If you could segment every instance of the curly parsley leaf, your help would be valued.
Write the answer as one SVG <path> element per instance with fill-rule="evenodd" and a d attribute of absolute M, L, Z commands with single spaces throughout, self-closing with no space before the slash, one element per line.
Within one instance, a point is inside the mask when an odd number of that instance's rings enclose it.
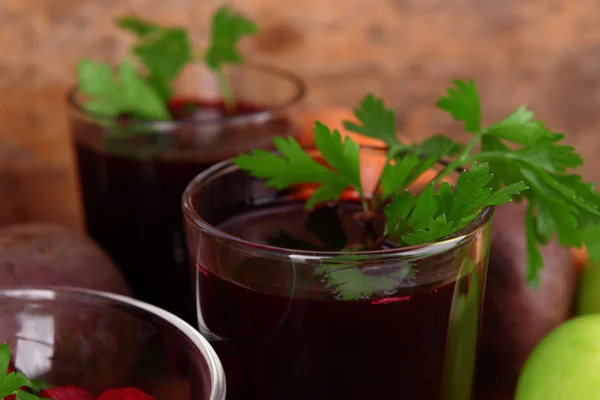
<path fill-rule="evenodd" d="M 226 64 L 238 64 L 242 63 L 244 59 L 238 48 L 238 42 L 245 36 L 252 35 L 259 32 L 259 28 L 256 23 L 240 14 L 232 12 L 228 6 L 222 6 L 213 14 L 211 29 L 211 40 L 210 45 L 205 54 L 205 61 L 207 65 L 214 70 L 220 70 Z"/>
<path fill-rule="evenodd" d="M 110 66 L 104 63 L 98 63 L 88 60 L 82 60 L 78 66 L 78 76 L 79 88 L 89 99 L 83 105 L 86 111 L 107 116 L 115 117 L 123 114 L 127 114 L 153 120 L 170 120 L 170 115 L 161 98 L 145 80 L 141 78 L 131 63 L 125 61 L 120 64 L 117 75 Z"/>
<path fill-rule="evenodd" d="M 466 82 L 459 80 L 454 80 L 454 87 L 448 88 L 446 96 L 440 98 L 437 103 L 437 107 L 449 113 L 453 119 L 464 122 L 464 129 L 468 132 L 473 133 L 477 133 L 481 131 L 481 109 L 479 96 L 474 82 L 470 80 Z"/>
<path fill-rule="evenodd" d="M 344 190 L 350 186 L 355 188 L 359 193 L 363 193 L 360 180 L 359 153 L 359 145 L 347 137 L 343 140 L 338 130 L 330 131 L 325 125 L 317 123 L 315 127 L 315 142 L 319 151 L 330 167 L 325 166 L 317 162 L 312 156 L 305 152 L 294 138 L 275 138 L 274 143 L 281 156 L 262 150 L 255 150 L 250 154 L 244 154 L 237 157 L 233 160 L 241 169 L 250 172 L 253 176 L 267 180 L 265 185 L 281 189 L 303 183 L 320 184 L 306 204 L 306 208 L 311 208 L 319 203 L 332 200 L 337 201 Z"/>

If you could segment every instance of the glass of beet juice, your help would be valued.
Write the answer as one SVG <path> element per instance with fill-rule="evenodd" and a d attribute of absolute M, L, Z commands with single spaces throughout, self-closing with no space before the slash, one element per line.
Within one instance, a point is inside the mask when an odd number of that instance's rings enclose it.
<path fill-rule="evenodd" d="M 228 382 L 228 399 L 271 400 L 370 399 L 465 400 L 470 398 L 487 264 L 492 209 L 486 209 L 464 230 L 436 242 L 412 247 L 401 247 L 383 241 L 376 250 L 361 252 L 339 251 L 363 242 L 368 235 L 382 235 L 384 223 L 376 219 L 367 226 L 359 216 L 362 207 L 351 192 L 345 193 L 341 201 L 305 211 L 304 202 L 312 189 L 306 186 L 280 191 L 266 187 L 263 181 L 255 179 L 228 160 L 203 172 L 190 183 L 183 198 L 188 248 L 196 283 L 196 304 L 200 329 L 212 342 L 224 365 Z M 363 172 L 384 164 L 386 152 L 376 149 L 362 149 L 361 166 Z"/>
<path fill-rule="evenodd" d="M 175 86 L 176 92 L 169 105 L 173 121 L 161 122 L 132 119 L 127 114 L 118 119 L 85 113 L 83 106 L 84 96 L 75 88 L 69 95 L 70 118 L 76 153 L 88 233 L 107 251 L 121 268 L 136 297 L 166 309 L 191 322 L 191 286 L 183 233 L 183 220 L 180 206 L 182 193 L 191 179 L 210 165 L 256 147 L 271 148 L 273 136 L 297 136 L 300 131 L 293 118 L 293 111 L 304 96 L 304 84 L 295 74 L 273 67 L 247 64 L 225 71 L 237 103 L 233 110 L 223 104 L 215 77 L 198 64 L 184 70 Z"/>

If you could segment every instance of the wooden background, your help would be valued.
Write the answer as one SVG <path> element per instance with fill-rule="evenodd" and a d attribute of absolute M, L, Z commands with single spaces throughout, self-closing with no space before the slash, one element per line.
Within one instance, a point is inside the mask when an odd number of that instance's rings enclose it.
<path fill-rule="evenodd" d="M 562 130 L 588 161 L 583 171 L 587 178 L 600 182 L 598 155 L 600 118 L 600 0 L 236 0 L 234 5 L 260 22 L 263 27 L 262 35 L 246 43 L 245 50 L 251 58 L 265 60 L 292 69 L 304 77 L 310 88 L 305 107 L 315 109 L 332 106 L 351 107 L 368 91 L 382 96 L 399 111 L 403 135 L 415 138 L 437 131 L 455 132 L 455 126 L 432 106 L 452 77 L 474 78 L 480 88 L 486 122 L 503 117 L 521 104 L 527 104 L 555 130 Z M 112 26 L 116 16 L 131 12 L 166 23 L 182 24 L 190 28 L 199 44 L 203 43 L 210 12 L 218 2 L 205 0 L 0 0 L 0 200 L 0 223 L 34 220 L 55 221 L 74 228 L 82 227 L 66 122 L 65 91 L 73 83 L 75 62 L 83 56 L 117 62 L 126 52 L 130 39 Z"/>

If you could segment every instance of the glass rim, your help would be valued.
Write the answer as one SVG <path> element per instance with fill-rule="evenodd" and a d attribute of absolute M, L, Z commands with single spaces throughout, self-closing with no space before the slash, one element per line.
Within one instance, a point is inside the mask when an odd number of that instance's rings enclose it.
<path fill-rule="evenodd" d="M 145 127 L 155 129 L 159 131 L 169 131 L 180 127 L 184 127 L 225 123 L 233 125 L 245 124 L 257 120 L 264 120 L 283 110 L 290 108 L 299 103 L 305 96 L 307 90 L 306 85 L 300 76 L 289 70 L 268 64 L 249 62 L 242 65 L 237 65 L 229 68 L 242 69 L 248 68 L 261 71 L 292 83 L 295 89 L 293 94 L 286 100 L 275 106 L 268 107 L 257 111 L 245 114 L 231 116 L 227 116 L 198 120 L 178 120 L 166 121 L 144 120 L 129 121 L 127 126 L 136 127 Z M 66 97 L 67 106 L 69 115 L 83 119 L 92 119 L 100 123 L 109 124 L 117 120 L 117 118 L 87 111 L 83 107 L 77 98 L 80 93 L 77 83 L 68 89 Z"/>
<path fill-rule="evenodd" d="M 63 287 L 21 287 L 23 288 L 0 289 L 0 297 L 22 300 L 55 300 L 57 296 L 66 295 L 82 296 L 97 300 L 109 301 L 127 305 L 152 315 L 169 324 L 175 328 L 191 341 L 200 352 L 208 367 L 210 378 L 210 391 L 209 400 L 225 400 L 226 387 L 224 371 L 222 364 L 215 351 L 208 342 L 196 329 L 180 318 L 163 309 L 130 297 L 107 292 L 81 288 Z"/>
<path fill-rule="evenodd" d="M 399 247 L 390 249 L 362 251 L 321 251 L 299 250 L 280 247 L 257 243 L 237 237 L 217 228 L 206 221 L 198 214 L 193 205 L 193 193 L 195 188 L 222 176 L 239 170 L 238 166 L 233 163 L 233 159 L 227 159 L 212 166 L 197 175 L 187 186 L 182 197 L 182 209 L 185 219 L 214 238 L 223 240 L 237 246 L 272 255 L 276 257 L 281 257 L 304 260 L 318 260 L 343 256 L 351 256 L 381 258 L 420 257 L 444 252 L 459 246 L 481 228 L 492 218 L 494 206 L 485 207 L 473 221 L 459 231 L 435 241 L 416 245 Z M 366 146 L 361 146 L 361 150 L 374 151 L 388 150 L 382 147 Z M 302 147 L 306 150 L 315 150 L 316 147 Z"/>

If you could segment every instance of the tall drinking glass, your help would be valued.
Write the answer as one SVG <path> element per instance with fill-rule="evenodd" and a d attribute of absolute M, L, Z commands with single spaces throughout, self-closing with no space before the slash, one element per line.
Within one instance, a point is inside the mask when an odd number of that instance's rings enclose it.
<path fill-rule="evenodd" d="M 304 86 L 301 80 L 291 73 L 274 67 L 247 65 L 227 70 L 228 80 L 235 94 L 236 103 L 235 112 L 228 112 L 222 102 L 214 76 L 200 66 L 193 66 L 183 72 L 169 107 L 173 120 L 165 122 L 135 120 L 126 116 L 116 119 L 91 114 L 83 109 L 84 95 L 75 88 L 69 95 L 70 117 L 76 153 L 88 232 L 113 258 L 122 270 L 136 297 L 166 309 L 190 321 L 193 314 L 191 307 L 191 289 L 183 231 L 183 221 L 180 205 L 182 193 L 191 179 L 212 164 L 253 148 L 271 148 L 273 136 L 296 136 L 300 132 L 293 113 L 304 95 Z"/>
<path fill-rule="evenodd" d="M 210 339 L 225 366 L 229 399 L 285 400 L 356 399 L 466 400 L 470 398 L 487 266 L 492 208 L 485 209 L 469 226 L 447 238 L 419 246 L 401 247 L 385 242 L 374 251 L 342 253 L 341 249 L 363 241 L 366 230 L 359 213 L 362 206 L 347 192 L 341 202 L 305 212 L 303 200 L 311 189 L 305 186 L 281 191 L 274 190 L 227 161 L 212 167 L 195 178 L 184 192 L 183 202 L 190 261 L 196 284 L 196 309 L 201 332 Z M 368 171 L 385 161 L 385 151 L 363 148 L 361 158 L 362 171 Z M 375 220 L 371 229 L 383 233 L 383 222 Z"/>

